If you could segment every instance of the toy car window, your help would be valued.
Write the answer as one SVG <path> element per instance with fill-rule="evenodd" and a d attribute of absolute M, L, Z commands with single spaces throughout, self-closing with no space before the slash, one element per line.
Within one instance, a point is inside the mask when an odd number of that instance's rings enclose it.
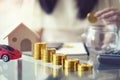
<path fill-rule="evenodd" d="M 10 51 L 14 51 L 15 50 L 11 47 L 6 45 L 2 45 L 3 48 Z"/>

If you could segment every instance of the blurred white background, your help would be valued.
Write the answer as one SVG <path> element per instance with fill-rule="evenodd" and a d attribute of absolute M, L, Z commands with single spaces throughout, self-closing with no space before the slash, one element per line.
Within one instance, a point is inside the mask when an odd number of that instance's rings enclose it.
<path fill-rule="evenodd" d="M 6 40 L 2 40 L 4 39 L 2 38 L 6 36 L 2 36 L 9 30 L 6 28 L 10 27 L 16 23 L 21 22 L 25 22 L 27 25 L 27 23 L 31 23 L 31 24 L 28 24 L 30 25 L 32 24 L 32 26 L 35 25 L 33 26 L 38 26 L 40 21 L 38 20 L 35 21 L 35 19 L 33 19 L 33 9 L 36 4 L 35 2 L 38 0 L 0 0 L 0 43 L 7 44 L 7 38 Z M 37 13 L 39 14 L 38 11 Z M 36 18 L 37 19 L 40 17 Z M 32 23 L 34 23 L 33 25 Z"/>
<path fill-rule="evenodd" d="M 45 27 L 54 27 L 52 26 L 59 27 L 67 27 L 67 29 L 70 28 L 74 28 L 72 27 L 76 28 L 82 26 L 81 23 L 81 21 L 76 19 L 76 14 L 73 13 L 76 12 L 76 8 L 74 8 L 73 3 L 74 0 L 60 0 L 58 5 L 57 6 L 57 11 L 55 11 L 54 15 L 49 16 L 47 15 L 43 12 L 38 4 L 37 0 L 0 0 L 0 43 L 4 43 L 2 42 L 8 43 L 2 39 L 6 36 L 2 36 L 3 34 L 7 32 L 8 29 L 7 28 L 12 26 L 14 24 L 18 22 L 24 22 L 30 26 L 32 25 L 32 27 L 37 28 L 37 29 L 44 26 Z M 119 0 L 98 0 L 100 1 L 100 5 L 98 7 L 99 9 L 103 9 L 103 7 L 113 6 L 116 7 L 120 8 L 119 5 Z M 101 4 L 103 3 L 107 4 L 105 5 Z M 63 8 L 64 7 L 66 8 Z"/>
<path fill-rule="evenodd" d="M 15 21 L 18 19 L 20 10 L 21 9 L 21 5 L 23 0 L 0 0 L 0 43 L 3 43 L 4 42 L 2 38 L 3 36 L 1 35 L 5 33 L 6 30 L 7 32 L 7 27 L 11 25 L 13 22 L 14 24 L 14 20 Z"/>

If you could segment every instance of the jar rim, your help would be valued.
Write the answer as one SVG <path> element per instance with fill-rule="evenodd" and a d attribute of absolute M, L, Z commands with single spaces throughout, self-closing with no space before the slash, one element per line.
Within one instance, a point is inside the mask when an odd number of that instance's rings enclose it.
<path fill-rule="evenodd" d="M 113 25 L 107 25 L 99 24 L 97 25 L 90 25 L 89 29 L 92 30 L 102 31 L 107 32 L 117 32 L 118 31 L 116 27 Z"/>

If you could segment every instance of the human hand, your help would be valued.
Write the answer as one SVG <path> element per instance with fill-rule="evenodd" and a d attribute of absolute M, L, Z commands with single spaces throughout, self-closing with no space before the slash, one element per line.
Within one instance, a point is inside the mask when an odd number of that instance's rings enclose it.
<path fill-rule="evenodd" d="M 117 24 L 115 25 L 120 26 L 120 10 L 116 8 L 105 8 L 105 9 L 97 11 L 95 14 L 95 16 L 99 19 L 104 21 L 106 25 L 107 24 Z"/>

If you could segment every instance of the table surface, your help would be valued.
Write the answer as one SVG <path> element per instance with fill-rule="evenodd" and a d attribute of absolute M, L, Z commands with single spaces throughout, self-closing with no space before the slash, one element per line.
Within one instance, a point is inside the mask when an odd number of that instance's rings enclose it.
<path fill-rule="evenodd" d="M 40 60 L 34 60 L 33 57 L 28 57 L 30 56 L 23 55 L 21 59 L 17 60 L 12 60 L 8 62 L 2 62 L 4 61 L 0 60 L 0 80 L 119 80 L 120 78 L 120 69 L 119 69 L 120 67 L 116 66 L 104 66 L 97 63 L 93 64 L 93 70 L 91 72 L 87 71 L 81 72 L 82 71 L 68 72 L 62 69 L 62 66 L 52 65 L 52 63 L 45 63 Z M 80 58 L 79 58 L 81 62 L 90 62 L 86 60 L 88 59 L 82 58 L 84 59 Z"/>

